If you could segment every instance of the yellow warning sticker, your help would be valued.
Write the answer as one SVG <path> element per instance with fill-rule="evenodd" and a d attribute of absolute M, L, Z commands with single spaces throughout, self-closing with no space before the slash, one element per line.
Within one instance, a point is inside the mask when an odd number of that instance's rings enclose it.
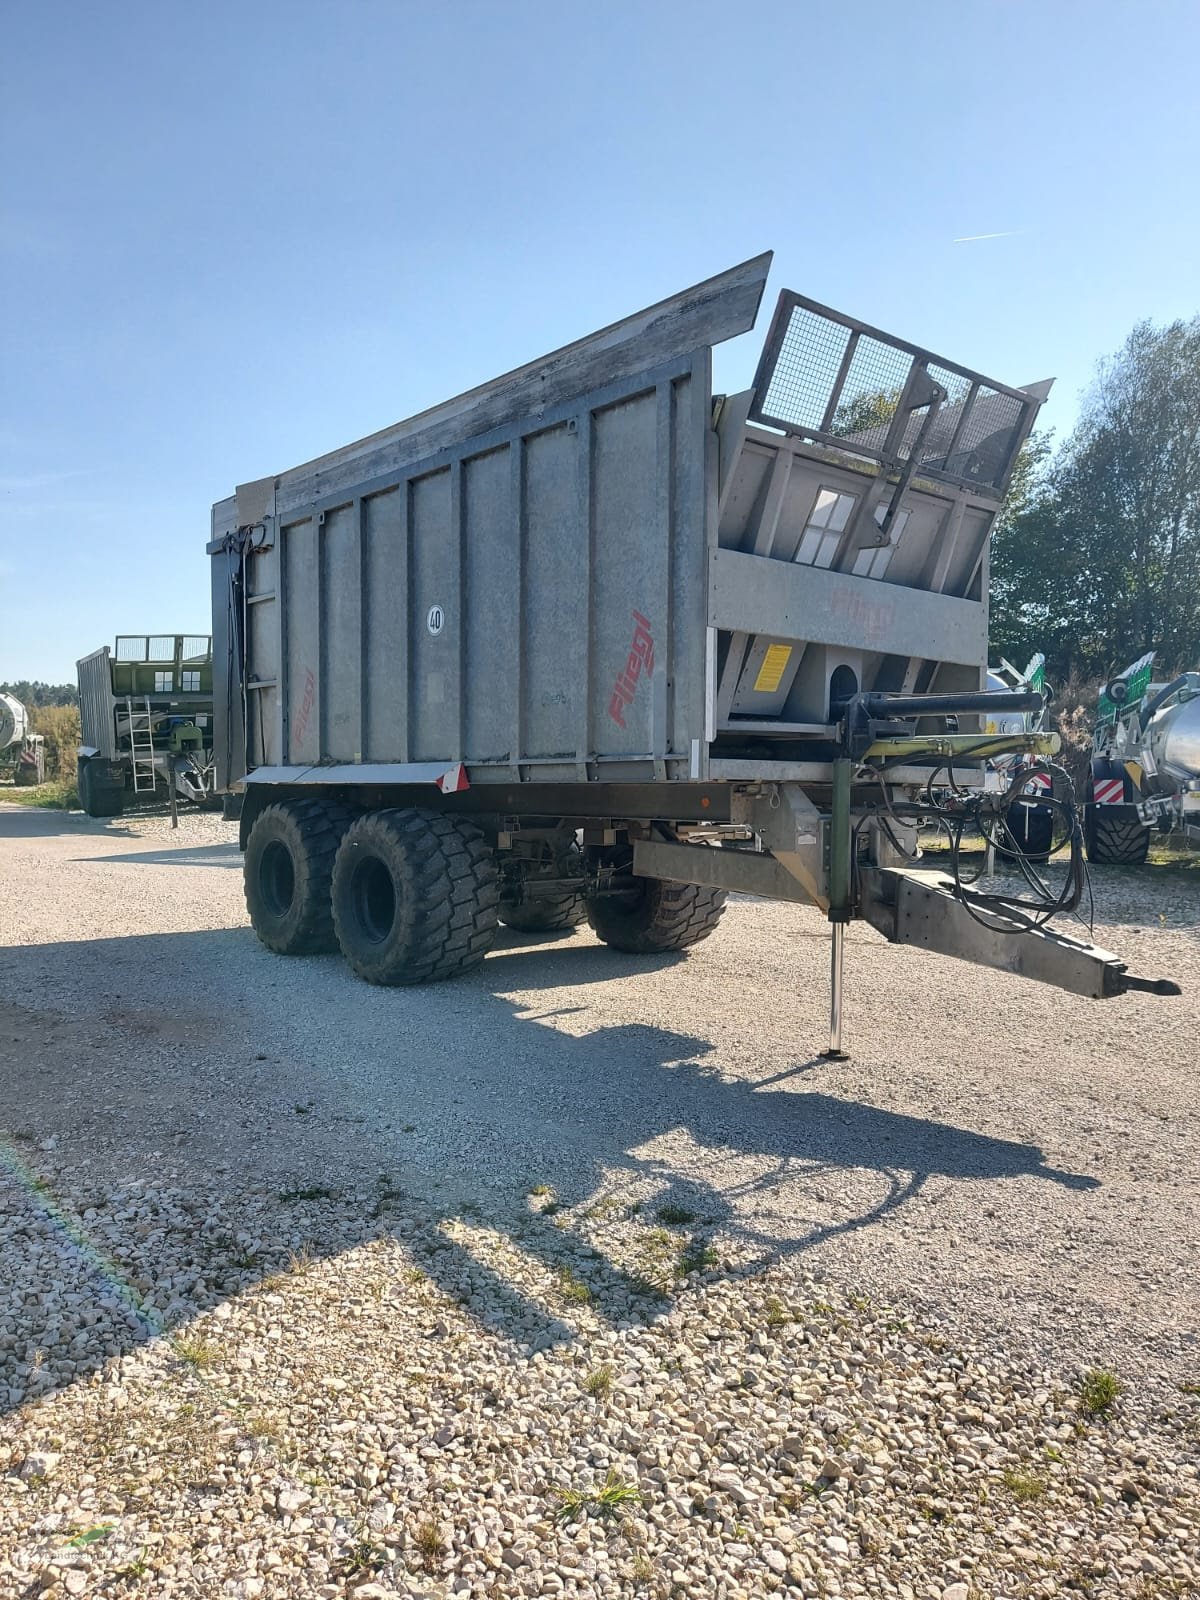
<path fill-rule="evenodd" d="M 761 693 L 773 693 L 778 689 L 793 652 L 791 645 L 773 644 L 767 648 L 762 664 L 754 683 L 754 691 Z"/>

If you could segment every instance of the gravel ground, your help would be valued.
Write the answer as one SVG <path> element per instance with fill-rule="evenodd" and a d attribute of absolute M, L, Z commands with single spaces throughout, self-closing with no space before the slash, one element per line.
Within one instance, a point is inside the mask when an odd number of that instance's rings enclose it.
<path fill-rule="evenodd" d="M 628 960 L 581 936 L 540 942 L 511 934 L 472 979 L 423 991 L 371 990 L 334 958 L 285 961 L 263 952 L 246 926 L 233 830 L 211 816 L 110 822 L 0 808 L 0 1409 L 0 1595 L 525 1595 L 1018 1597 L 1199 1595 L 1200 1149 L 1193 1066 L 1200 1011 L 1200 886 L 1173 872 L 1097 873 L 1097 937 L 1141 970 L 1183 982 L 1182 1000 L 1135 996 L 1100 1005 L 851 934 L 846 1063 L 822 1062 L 827 947 L 819 918 L 801 908 L 742 902 L 688 959 Z M 1113 1402 L 1086 1373 L 1109 1368 L 1125 1386 Z"/>

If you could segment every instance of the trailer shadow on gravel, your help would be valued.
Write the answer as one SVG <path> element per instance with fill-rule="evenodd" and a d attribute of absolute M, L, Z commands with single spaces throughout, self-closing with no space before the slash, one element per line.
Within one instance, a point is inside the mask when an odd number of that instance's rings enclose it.
<path fill-rule="evenodd" d="M 0 1105 L 5 1106 L 0 1182 L 7 1248 L 23 1258 L 0 1264 L 0 1281 L 33 1285 L 67 1279 L 94 1321 L 64 1383 L 282 1270 L 298 1252 L 333 1258 L 383 1234 L 402 1238 L 433 1282 L 523 1349 L 535 1350 L 578 1337 L 569 1302 L 556 1309 L 553 1285 L 565 1271 L 586 1289 L 588 1312 L 615 1324 L 657 1315 L 667 1296 L 687 1290 L 679 1274 L 716 1240 L 742 1270 L 763 1267 L 882 1221 L 914 1198 L 931 1179 L 1036 1179 L 1082 1191 L 1098 1180 L 1048 1165 L 1038 1147 L 872 1106 L 810 1087 L 819 1063 L 801 1062 L 758 1082 L 720 1071 L 711 1040 L 643 1023 L 586 1027 L 592 986 L 672 965 L 624 958 L 579 940 L 536 944 L 517 936 L 476 974 L 453 988 L 379 991 L 356 983 L 337 957 L 280 962 L 239 929 L 9 948 L 0 953 L 0 985 L 33 1003 L 0 1005 Z M 763 1197 L 787 1181 L 825 1175 L 835 1199 L 781 1228 L 761 1222 Z M 0 1404 L 46 1391 L 30 1347 L 0 1341 Z M 532 1262 L 551 1287 L 534 1295 L 471 1245 L 473 1227 Z M 681 1129 L 691 1150 L 719 1154 L 717 1183 L 677 1157 Z M 852 1172 L 867 1179 L 871 1198 L 848 1207 L 843 1179 Z M 621 1226 L 611 1250 L 593 1223 L 597 1214 Z M 566 989 L 572 1003 L 536 1006 L 536 993 Z M 154 1227 L 128 1198 L 156 1196 Z M 555 1199 L 545 1212 L 529 1193 L 544 1186 Z"/>

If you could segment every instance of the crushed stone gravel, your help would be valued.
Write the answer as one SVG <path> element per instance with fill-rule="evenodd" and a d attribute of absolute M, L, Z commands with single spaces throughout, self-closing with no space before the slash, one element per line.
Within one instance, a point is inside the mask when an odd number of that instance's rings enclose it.
<path fill-rule="evenodd" d="M 1181 1001 L 1134 995 L 1103 1006 L 888 946 L 857 928 L 850 939 L 850 1063 L 820 1063 L 826 951 L 818 918 L 800 908 L 735 903 L 715 937 L 682 961 L 617 958 L 582 934 L 545 942 L 514 935 L 465 983 L 423 991 L 371 991 L 333 957 L 287 962 L 261 951 L 246 926 L 233 830 L 214 816 L 90 821 L 0 808 L 0 1595 L 327 1596 L 893 1596 L 911 1600 L 1200 1595 L 1200 1162 L 1193 1074 L 1200 891 L 1185 874 L 1097 873 L 1097 937 L 1146 971 L 1185 983 Z"/>

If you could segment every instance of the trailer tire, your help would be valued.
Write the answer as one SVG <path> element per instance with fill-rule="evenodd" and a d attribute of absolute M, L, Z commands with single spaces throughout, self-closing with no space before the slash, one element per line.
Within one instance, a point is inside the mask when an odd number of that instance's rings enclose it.
<path fill-rule="evenodd" d="M 727 896 L 723 889 L 637 876 L 629 893 L 597 896 L 589 904 L 588 917 L 596 936 L 611 948 L 630 954 L 657 954 L 683 950 L 712 935 L 724 912 Z M 631 851 L 622 852 L 631 862 Z"/>
<path fill-rule="evenodd" d="M 337 849 L 354 813 L 314 799 L 294 799 L 266 806 L 255 819 L 245 848 L 244 867 L 245 897 L 251 922 L 261 943 L 278 954 L 293 955 L 327 953 L 337 948 L 331 910 L 331 879 Z"/>
<path fill-rule="evenodd" d="M 1085 848 L 1088 861 L 1094 864 L 1139 866 L 1147 860 L 1151 829 L 1140 821 L 1134 807 L 1127 805 L 1099 805 L 1092 802 L 1085 807 Z"/>
<path fill-rule="evenodd" d="M 355 821 L 343 837 L 332 872 L 332 913 L 339 946 L 355 973 L 369 983 L 392 986 L 434 982 L 463 974 L 480 964 L 495 939 L 498 925 L 499 877 L 493 853 L 477 828 L 467 820 L 415 807 L 369 813 Z"/>
<path fill-rule="evenodd" d="M 511 896 L 502 896 L 499 903 L 499 921 L 513 930 L 524 932 L 545 932 L 566 931 L 577 927 L 587 919 L 587 900 L 582 888 L 553 895 L 519 900 Z M 553 854 L 554 872 L 557 877 L 583 877 L 582 854 L 573 836 L 564 844 L 556 843 Z"/>
<path fill-rule="evenodd" d="M 123 791 L 108 783 L 101 784 L 91 760 L 87 758 L 79 758 L 77 765 L 77 790 L 81 808 L 88 816 L 99 819 L 108 819 L 120 815 L 123 808 Z"/>

